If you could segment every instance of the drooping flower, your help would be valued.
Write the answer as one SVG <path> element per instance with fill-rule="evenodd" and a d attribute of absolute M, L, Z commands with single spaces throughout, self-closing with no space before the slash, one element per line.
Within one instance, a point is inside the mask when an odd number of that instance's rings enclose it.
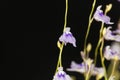
<path fill-rule="evenodd" d="M 116 48 L 114 45 L 114 48 L 111 48 L 111 46 L 106 46 L 105 49 L 104 53 L 104 57 L 108 60 L 120 60 L 120 51 L 119 53 L 120 49 L 119 51 L 120 47 L 116 46 Z"/>
<path fill-rule="evenodd" d="M 70 76 L 63 71 L 63 67 L 59 67 L 58 70 L 58 71 L 55 75 L 53 79 L 54 80 L 72 80 Z"/>
<path fill-rule="evenodd" d="M 104 37 L 106 40 L 111 40 L 115 41 L 120 42 L 120 33 L 119 35 L 120 31 L 119 30 L 113 31 L 109 30 L 113 27 L 108 27 L 105 32 Z"/>
<path fill-rule="evenodd" d="M 106 24 L 115 24 L 112 22 L 110 22 L 110 17 L 103 14 L 103 10 L 101 10 L 102 5 L 101 5 L 99 6 L 98 6 L 95 12 L 93 17 L 96 21 L 100 21 Z"/>
<path fill-rule="evenodd" d="M 71 43 L 75 48 L 76 46 L 76 40 L 70 31 L 70 27 L 66 27 L 65 31 L 63 33 L 60 37 L 59 40 L 60 42 L 64 42 L 66 46 L 67 43 Z"/>

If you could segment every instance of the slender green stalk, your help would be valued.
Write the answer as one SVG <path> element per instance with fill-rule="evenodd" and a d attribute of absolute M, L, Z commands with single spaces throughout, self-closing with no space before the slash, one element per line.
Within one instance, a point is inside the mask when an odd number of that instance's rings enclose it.
<path fill-rule="evenodd" d="M 112 71 L 108 80 L 112 77 L 114 72 L 117 61 L 118 60 L 114 60 L 114 62 L 113 66 Z"/>
<path fill-rule="evenodd" d="M 86 50 L 87 40 L 90 29 L 91 24 L 93 20 L 92 15 L 93 15 L 94 7 L 95 9 L 96 0 L 94 0 L 93 4 L 92 5 L 92 9 L 89 16 L 89 20 L 87 32 L 85 37 L 84 48 L 84 53 L 86 53 Z"/>
<path fill-rule="evenodd" d="M 95 55 L 94 64 L 96 65 L 98 52 L 99 47 L 101 43 L 101 40 L 99 40 L 97 46 L 95 50 Z"/>
<path fill-rule="evenodd" d="M 104 68 L 105 74 L 104 76 L 105 80 L 107 80 L 107 76 L 106 69 L 104 62 L 103 50 L 104 42 L 104 38 L 101 43 L 100 52 L 100 54 L 102 66 Z"/>
<path fill-rule="evenodd" d="M 56 69 L 55 73 L 55 75 L 58 69 L 58 67 L 62 67 L 62 53 L 64 45 L 63 41 L 60 48 L 59 56 Z M 64 25 L 63 31 L 64 33 L 67 23 L 67 18 L 68 6 L 68 0 L 66 0 L 66 7 L 65 12 Z"/>
<path fill-rule="evenodd" d="M 95 60 L 94 58 L 95 66 L 97 61 L 98 50 L 100 46 L 101 42 L 102 32 L 104 27 L 104 23 L 102 22 L 100 31 L 99 35 L 100 33 L 99 40 L 97 46 L 95 50 Z"/>
<path fill-rule="evenodd" d="M 64 28 L 63 31 L 64 33 L 67 23 L 67 19 L 68 7 L 68 0 L 66 0 L 66 6 L 65 13 L 65 17 L 64 22 L 65 20 L 64 24 Z"/>
<path fill-rule="evenodd" d="M 90 69 L 89 69 L 85 77 L 85 80 L 89 80 L 90 76 L 89 78 L 90 73 Z"/>

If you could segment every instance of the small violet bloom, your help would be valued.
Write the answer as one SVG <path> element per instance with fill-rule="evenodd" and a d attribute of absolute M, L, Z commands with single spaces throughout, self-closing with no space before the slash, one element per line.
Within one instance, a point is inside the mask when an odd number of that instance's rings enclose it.
<path fill-rule="evenodd" d="M 63 67 L 59 67 L 58 70 L 58 71 L 55 75 L 53 79 L 54 80 L 72 80 L 70 76 L 66 74 L 63 70 Z"/>
<path fill-rule="evenodd" d="M 104 56 L 107 60 L 120 60 L 120 52 L 118 52 L 119 49 L 118 48 L 117 46 L 113 49 L 113 48 L 111 48 L 111 46 L 107 46 L 105 47 Z M 116 49 L 115 49 L 116 48 Z M 117 49 L 118 49 L 118 50 Z"/>
<path fill-rule="evenodd" d="M 108 27 L 106 30 L 105 35 L 104 33 L 104 38 L 107 40 L 112 40 L 118 42 L 120 42 L 120 31 L 119 30 L 113 31 L 109 30 L 113 27 Z"/>
<path fill-rule="evenodd" d="M 65 31 L 63 33 L 60 37 L 59 40 L 60 42 L 64 42 L 66 46 L 67 43 L 71 43 L 75 48 L 76 46 L 76 40 L 70 31 L 70 27 L 66 27 Z"/>
<path fill-rule="evenodd" d="M 112 22 L 110 22 L 110 17 L 103 14 L 103 11 L 101 9 L 102 5 L 101 5 L 99 6 L 98 6 L 96 11 L 95 12 L 93 17 L 96 21 L 100 21 L 105 23 L 106 24 L 115 24 Z"/>

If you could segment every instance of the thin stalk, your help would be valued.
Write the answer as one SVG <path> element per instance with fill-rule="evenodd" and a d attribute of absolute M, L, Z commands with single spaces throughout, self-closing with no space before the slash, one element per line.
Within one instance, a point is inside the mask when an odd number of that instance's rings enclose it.
<path fill-rule="evenodd" d="M 100 52 L 100 54 L 102 66 L 104 68 L 105 74 L 104 76 L 105 80 L 107 80 L 107 76 L 106 69 L 104 62 L 104 57 L 102 52 L 103 52 L 104 40 L 104 38 L 101 43 Z"/>
<path fill-rule="evenodd" d="M 114 60 L 114 62 L 111 74 L 108 80 L 112 77 L 114 72 L 117 61 L 118 60 Z"/>
<path fill-rule="evenodd" d="M 93 14 L 94 8 L 95 8 L 96 0 L 94 0 L 93 4 L 92 5 L 92 9 L 89 16 L 88 28 L 87 31 L 85 38 L 84 47 L 84 53 L 86 53 L 86 47 L 88 35 L 90 31 L 90 27 L 93 20 L 93 18 L 91 18 Z"/>

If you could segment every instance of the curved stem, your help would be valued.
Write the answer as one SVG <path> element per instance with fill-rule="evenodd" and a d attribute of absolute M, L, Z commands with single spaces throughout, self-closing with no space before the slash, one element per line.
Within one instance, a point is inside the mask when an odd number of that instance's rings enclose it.
<path fill-rule="evenodd" d="M 62 54 L 64 43 L 62 43 L 59 54 L 58 62 L 57 63 L 56 71 L 55 74 L 57 71 L 58 67 L 62 67 Z"/>
<path fill-rule="evenodd" d="M 95 50 L 95 59 L 94 60 L 96 66 L 98 52 L 98 49 L 101 43 L 102 32 L 104 27 L 104 23 L 102 22 L 100 31 L 99 35 L 100 33 L 99 40 L 97 46 Z"/>
<path fill-rule="evenodd" d="M 91 18 L 95 7 L 96 1 L 97 0 L 94 0 L 93 4 L 92 5 L 92 9 L 89 16 L 89 20 L 87 32 L 85 37 L 84 48 L 84 53 L 86 53 L 86 48 L 87 40 L 90 29 L 91 24 L 93 20 L 93 18 Z"/>

